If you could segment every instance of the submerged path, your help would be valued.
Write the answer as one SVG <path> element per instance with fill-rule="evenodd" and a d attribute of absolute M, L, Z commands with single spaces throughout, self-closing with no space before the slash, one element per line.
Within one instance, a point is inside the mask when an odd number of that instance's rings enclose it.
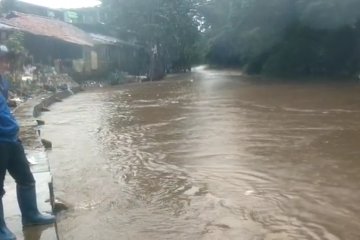
<path fill-rule="evenodd" d="M 46 153 L 37 134 L 37 129 L 35 120 L 33 116 L 33 109 L 41 100 L 39 97 L 28 101 L 16 109 L 16 117 L 21 127 L 21 131 L 20 135 L 24 145 L 28 159 L 31 163 L 31 169 L 36 180 L 37 198 L 39 210 L 50 213 L 52 212 L 52 207 L 50 201 L 50 194 L 49 183 L 52 183 L 52 177 L 48 160 Z M 6 177 L 5 186 L 6 194 L 3 199 L 6 222 L 8 226 L 16 235 L 18 240 L 57 240 L 56 225 L 51 225 L 47 226 L 23 228 L 21 222 L 21 214 L 17 203 L 16 190 L 16 184 L 9 174 Z"/>

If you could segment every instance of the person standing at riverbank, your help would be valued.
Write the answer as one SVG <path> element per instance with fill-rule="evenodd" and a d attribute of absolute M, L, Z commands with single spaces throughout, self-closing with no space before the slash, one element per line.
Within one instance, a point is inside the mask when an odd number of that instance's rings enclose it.
<path fill-rule="evenodd" d="M 9 70 L 9 52 L 6 46 L 0 44 L 0 240 L 9 240 L 16 239 L 15 235 L 7 228 L 4 217 L 4 213 L 2 199 L 5 193 L 4 188 L 4 181 L 7 170 L 15 180 L 17 185 L 17 197 L 22 216 L 22 223 L 25 226 L 40 225 L 47 225 L 55 222 L 55 217 L 51 215 L 45 215 L 40 213 L 37 206 L 35 180 L 29 165 L 21 142 L 18 137 L 19 131 L 19 127 L 7 104 L 9 85 L 3 76 L 3 74 Z"/>

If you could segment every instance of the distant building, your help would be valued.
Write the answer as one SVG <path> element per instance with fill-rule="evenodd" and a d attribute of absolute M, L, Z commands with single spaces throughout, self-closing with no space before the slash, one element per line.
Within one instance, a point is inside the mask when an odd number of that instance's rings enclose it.
<path fill-rule="evenodd" d="M 83 8 L 75 9 L 54 9 L 25 2 L 20 1 L 16 1 L 13 11 L 41 16 L 59 20 L 69 23 L 73 24 L 90 25 L 102 24 L 106 19 L 106 14 L 102 12 L 100 7 Z"/>
<path fill-rule="evenodd" d="M 20 1 L 16 1 L 14 12 L 9 14 L 7 18 L 0 19 L 0 41 L 6 39 L 9 32 L 16 31 L 21 31 L 26 33 L 25 43 L 26 47 L 32 55 L 35 62 L 49 65 L 58 64 L 61 62 L 66 63 L 66 68 L 76 74 L 80 75 L 101 74 L 115 68 L 135 74 L 141 73 L 140 67 L 135 64 L 140 59 L 146 59 L 143 49 L 141 46 L 109 36 L 109 31 L 104 24 L 107 16 L 102 12 L 100 7 L 85 8 L 77 9 L 53 9 Z"/>
<path fill-rule="evenodd" d="M 107 17 L 105 13 L 102 12 L 100 7 L 93 7 L 91 8 L 85 8 L 75 9 L 63 10 L 64 12 L 64 21 L 70 23 L 77 24 L 92 25 L 103 24 L 106 20 Z"/>
<path fill-rule="evenodd" d="M 70 24 L 58 20 L 40 16 L 15 12 L 13 12 L 5 18 L 0 19 L 1 28 L 0 29 L 1 35 L 6 35 L 12 31 L 20 31 L 25 33 L 25 46 L 36 63 L 39 63 L 52 66 L 57 59 L 69 61 L 71 60 L 83 58 L 83 54 L 84 48 L 92 48 L 95 46 L 89 34 L 78 28 Z"/>
<path fill-rule="evenodd" d="M 64 14 L 62 10 L 49 8 L 47 7 L 37 5 L 25 2 L 20 1 L 16 1 L 15 4 L 14 9 L 12 10 L 23 13 L 36 15 L 40 16 L 47 17 L 54 19 L 58 19 L 59 20 L 64 21 Z"/>
<path fill-rule="evenodd" d="M 25 45 L 35 62 L 56 67 L 70 74 L 80 75 L 85 75 L 94 74 L 99 75 L 108 71 L 114 68 L 118 68 L 124 70 L 125 64 L 120 64 L 126 61 L 133 55 L 138 47 L 112 37 L 100 34 L 88 33 L 77 27 L 71 24 L 51 18 L 15 12 L 13 12 L 6 18 L 0 19 L 0 35 L 5 40 L 9 32 L 16 31 L 20 31 L 25 33 Z"/>
<path fill-rule="evenodd" d="M 85 24 L 89 25 L 102 24 L 106 19 L 106 14 L 102 12 L 100 7 L 83 8 L 75 9 L 54 9 L 25 2 L 20 1 L 16 1 L 15 6 L 13 10 L 18 12 L 46 17 L 63 21 L 68 23 L 75 24 Z"/>

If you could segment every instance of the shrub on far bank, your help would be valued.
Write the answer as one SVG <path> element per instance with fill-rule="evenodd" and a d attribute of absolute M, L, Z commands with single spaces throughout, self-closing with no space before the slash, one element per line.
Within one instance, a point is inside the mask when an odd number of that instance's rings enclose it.
<path fill-rule="evenodd" d="M 297 23 L 289 26 L 277 44 L 269 49 L 257 53 L 257 55 L 246 54 L 241 55 L 241 51 L 237 51 L 239 43 L 226 44 L 226 41 L 222 39 L 215 43 L 208 49 L 207 58 L 209 63 L 225 67 L 239 67 L 249 74 L 261 74 L 291 78 L 296 77 L 349 76 L 357 76 L 360 72 L 360 21 L 352 26 L 348 25 L 332 29 L 317 29 Z"/>
<path fill-rule="evenodd" d="M 321 30 L 300 26 L 293 26 L 286 34 L 282 42 L 273 48 L 272 52 L 262 66 L 262 72 L 271 75 L 300 76 L 329 75 L 354 75 L 359 71 L 360 63 L 359 49 L 360 39 L 360 29 L 347 26 L 334 30 Z"/>

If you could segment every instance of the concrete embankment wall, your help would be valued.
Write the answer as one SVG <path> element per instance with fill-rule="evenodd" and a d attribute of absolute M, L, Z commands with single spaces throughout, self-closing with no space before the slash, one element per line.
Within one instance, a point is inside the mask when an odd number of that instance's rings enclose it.
<path fill-rule="evenodd" d="M 59 92 L 44 99 L 38 104 L 34 107 L 33 115 L 35 118 L 40 116 L 43 111 L 43 108 L 46 108 L 55 103 L 81 91 L 82 91 L 82 88 L 80 87 L 74 87 L 73 89 L 72 87 L 72 92 L 68 91 Z"/>
<path fill-rule="evenodd" d="M 53 181 L 50 166 L 45 148 L 41 145 L 41 127 L 36 126 L 36 120 L 47 107 L 83 90 L 79 87 L 74 87 L 71 92 L 69 91 L 65 91 L 50 95 L 34 98 L 22 104 L 16 109 L 13 111 L 21 127 L 20 137 L 23 141 L 24 146 L 26 150 L 27 158 L 36 162 L 30 166 L 36 180 L 38 204 L 40 210 L 46 212 L 51 212 L 53 209 L 55 196 L 53 190 Z M 6 176 L 5 187 L 7 193 L 3 199 L 4 204 L 6 221 L 9 227 L 16 235 L 18 239 L 35 240 L 57 240 L 59 239 L 56 226 L 48 226 L 45 228 L 22 228 L 20 211 L 17 205 L 16 194 L 16 184 L 10 176 Z"/>

